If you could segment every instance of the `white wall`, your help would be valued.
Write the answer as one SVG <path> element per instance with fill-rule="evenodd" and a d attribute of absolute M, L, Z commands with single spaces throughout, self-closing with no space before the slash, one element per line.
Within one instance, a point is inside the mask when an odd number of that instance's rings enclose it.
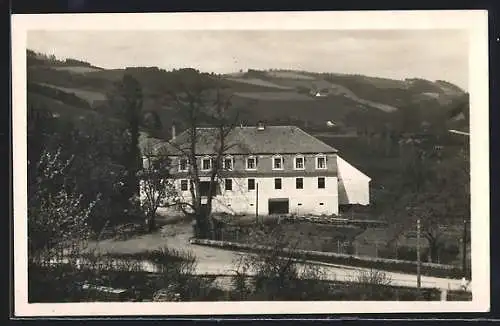
<path fill-rule="evenodd" d="M 303 177 L 303 189 L 296 189 L 296 184 L 295 177 L 282 177 L 282 190 L 274 189 L 274 177 L 266 177 L 264 178 L 255 178 L 258 189 L 258 211 L 259 215 L 266 215 L 269 213 L 268 200 L 271 198 L 289 198 L 289 212 L 293 214 L 310 214 L 319 215 L 324 214 L 329 215 L 334 214 L 338 214 L 338 183 L 336 177 L 325 177 L 325 189 L 318 189 L 317 177 Z M 232 214 L 255 214 L 257 207 L 257 190 L 248 191 L 247 184 L 247 178 L 232 178 L 233 182 L 233 191 L 224 191 L 224 182 L 221 182 L 221 195 L 215 197 L 212 204 L 214 212 L 226 212 Z M 190 198 L 189 190 L 181 193 L 182 198 L 188 202 Z M 176 185 L 180 190 L 180 180 L 176 180 Z"/>
<path fill-rule="evenodd" d="M 337 154 L 337 170 L 339 182 L 338 192 L 339 204 L 352 204 L 369 205 L 370 201 L 370 197 L 369 184 L 371 179 L 339 156 Z"/>

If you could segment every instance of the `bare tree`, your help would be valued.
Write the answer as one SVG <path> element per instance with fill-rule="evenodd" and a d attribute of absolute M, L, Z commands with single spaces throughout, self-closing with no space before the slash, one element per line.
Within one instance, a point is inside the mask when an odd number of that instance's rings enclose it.
<path fill-rule="evenodd" d="M 188 172 L 188 177 L 190 181 L 190 202 L 179 200 L 177 203 L 184 213 L 194 217 L 196 221 L 196 236 L 202 238 L 208 237 L 212 226 L 211 214 L 212 210 L 212 202 L 217 191 L 218 184 L 223 166 L 222 162 L 224 155 L 236 144 L 228 142 L 228 137 L 235 127 L 238 120 L 238 111 L 232 107 L 231 96 L 226 90 L 220 87 L 220 82 L 216 77 L 204 75 L 192 70 L 179 72 L 185 74 L 179 76 L 176 90 L 169 94 L 173 104 L 183 118 L 186 128 L 187 138 L 182 144 L 172 140 L 171 144 L 179 153 L 180 157 L 187 159 L 189 167 Z M 204 153 L 200 153 L 198 148 L 201 143 L 213 144 L 210 149 L 211 167 L 207 173 L 203 172 L 198 160 Z M 202 176 L 209 176 L 209 183 L 208 192 L 202 192 L 201 185 Z M 205 126 L 210 126 L 209 130 L 200 128 Z M 201 197 L 207 197 L 204 205 Z"/>
<path fill-rule="evenodd" d="M 163 201 L 170 197 L 174 196 L 173 184 L 170 175 L 170 160 L 167 152 L 162 148 L 155 152 L 152 142 L 146 142 L 143 151 L 143 168 L 139 171 L 138 175 L 140 179 L 141 191 L 143 194 L 142 206 L 145 214 L 145 222 L 148 232 L 152 232 L 156 227 L 156 212 Z"/>
<path fill-rule="evenodd" d="M 470 216 L 470 187 L 468 158 L 466 154 L 464 159 L 461 155 L 457 155 L 456 150 L 452 148 L 450 155 L 443 155 L 428 144 L 418 144 L 416 150 L 416 155 L 411 156 L 404 175 L 407 181 L 391 209 L 392 214 L 395 219 L 392 224 L 398 229 L 396 235 L 411 230 L 415 230 L 416 221 L 420 218 L 421 226 L 421 235 L 427 240 L 429 248 L 428 255 L 428 260 L 433 262 L 437 261 L 439 251 L 444 243 L 443 238 L 447 227 L 461 223 L 457 223 Z"/>

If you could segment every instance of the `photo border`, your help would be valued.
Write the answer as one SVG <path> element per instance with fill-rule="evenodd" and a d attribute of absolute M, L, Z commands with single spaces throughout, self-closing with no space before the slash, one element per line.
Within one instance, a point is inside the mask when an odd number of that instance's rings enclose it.
<path fill-rule="evenodd" d="M 14 215 L 14 295 L 16 316 L 96 316 L 185 315 L 219 315 L 276 314 L 341 314 L 435 312 L 485 312 L 489 310 L 490 296 L 489 186 L 488 55 L 488 16 L 486 10 L 458 10 L 422 11 L 274 12 L 216 13 L 170 13 L 70 14 L 12 15 L 12 104 Z M 26 170 L 26 33 L 30 30 L 131 30 L 130 26 L 134 26 L 133 30 L 278 30 L 330 29 L 336 30 L 385 29 L 417 29 L 421 30 L 438 29 L 466 29 L 470 33 L 469 56 L 469 69 L 471 168 L 471 264 L 473 278 L 472 287 L 473 300 L 469 302 L 363 302 L 333 301 L 289 302 L 223 302 L 121 303 L 27 303 L 27 250 L 26 189 L 27 185 Z"/>

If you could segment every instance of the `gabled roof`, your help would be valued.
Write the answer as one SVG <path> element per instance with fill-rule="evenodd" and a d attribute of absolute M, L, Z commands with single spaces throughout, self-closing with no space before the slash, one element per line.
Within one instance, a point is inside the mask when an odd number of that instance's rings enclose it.
<path fill-rule="evenodd" d="M 253 125 L 252 127 L 235 127 L 228 135 L 226 139 L 226 144 L 231 147 L 224 153 L 229 154 L 274 154 L 278 153 L 282 154 L 307 153 L 336 153 L 337 150 L 295 126 L 265 126 L 263 130 Z M 197 131 L 199 136 L 196 144 L 196 151 L 198 155 L 213 154 L 217 137 L 217 129 L 213 128 L 198 128 Z M 175 140 L 156 145 L 157 150 L 162 147 L 174 155 L 179 153 L 179 148 L 186 148 L 190 144 L 188 131 L 184 131 L 175 138 Z"/>

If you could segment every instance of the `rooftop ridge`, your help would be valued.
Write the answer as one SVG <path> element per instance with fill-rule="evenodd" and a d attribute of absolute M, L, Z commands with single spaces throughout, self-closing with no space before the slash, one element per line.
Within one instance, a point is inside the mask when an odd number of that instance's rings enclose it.
<path fill-rule="evenodd" d="M 234 154 L 249 153 L 300 153 L 337 153 L 338 150 L 305 131 L 300 127 L 293 125 L 270 125 L 262 129 L 257 126 L 235 126 L 231 131 L 228 141 L 234 143 L 234 147 L 228 151 Z M 196 128 L 200 134 L 197 144 L 199 153 L 207 153 L 213 151 L 211 147 L 213 142 L 205 136 L 214 132 L 218 127 L 210 127 L 205 126 Z M 189 128 L 178 134 L 174 139 L 167 140 L 163 143 L 168 146 L 174 151 L 176 147 L 189 141 Z"/>
<path fill-rule="evenodd" d="M 338 150 L 332 146 L 327 144 L 316 137 L 315 137 L 310 134 L 306 132 L 302 129 L 300 127 L 294 126 L 297 129 L 301 132 L 308 136 L 309 137 L 313 138 L 317 141 L 320 142 L 326 146 L 330 147 L 334 152 L 338 152 Z"/>

